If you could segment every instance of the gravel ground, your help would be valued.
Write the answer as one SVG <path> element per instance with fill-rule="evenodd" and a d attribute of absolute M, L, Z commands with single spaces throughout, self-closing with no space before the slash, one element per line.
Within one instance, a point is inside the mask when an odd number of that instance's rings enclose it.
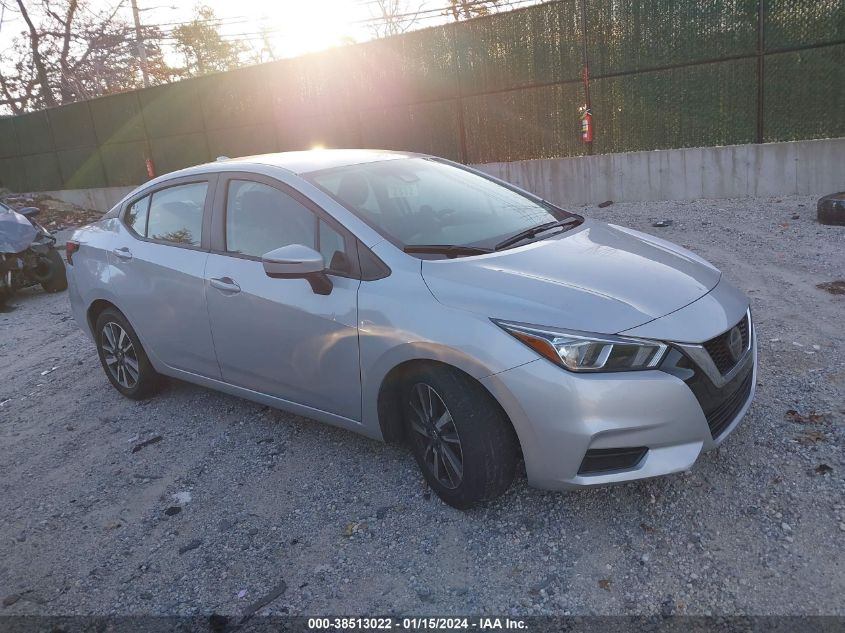
<path fill-rule="evenodd" d="M 845 298 L 817 288 L 817 284 L 845 278 L 845 228 L 818 226 L 812 198 L 615 204 L 607 208 L 583 207 L 582 213 L 653 233 L 682 244 L 711 260 L 752 297 L 760 346 L 759 388 L 749 415 L 723 447 L 702 457 L 690 473 L 614 487 L 561 493 L 533 490 L 521 478 L 502 499 L 464 513 L 449 508 L 426 490 L 410 454 L 337 429 L 174 380 L 161 396 L 140 404 L 123 398 L 106 382 L 92 344 L 71 319 L 66 296 L 23 291 L 0 316 L 0 614 L 244 614 L 263 604 L 262 614 L 713 614 L 845 614 L 845 517 L 843 433 L 845 414 Z M 670 228 L 652 228 L 653 219 L 673 219 Z"/>

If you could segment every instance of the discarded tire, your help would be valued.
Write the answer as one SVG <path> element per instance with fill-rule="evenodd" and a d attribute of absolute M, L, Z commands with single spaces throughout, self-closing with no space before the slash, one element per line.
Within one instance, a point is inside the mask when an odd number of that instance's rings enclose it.
<path fill-rule="evenodd" d="M 830 225 L 845 225 L 845 192 L 840 192 L 820 198 L 817 204 L 817 216 L 819 223 Z"/>

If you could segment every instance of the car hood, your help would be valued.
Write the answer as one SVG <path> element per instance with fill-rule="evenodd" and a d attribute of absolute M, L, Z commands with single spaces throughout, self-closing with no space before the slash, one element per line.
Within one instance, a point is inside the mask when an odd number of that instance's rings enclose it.
<path fill-rule="evenodd" d="M 37 236 L 38 232 L 30 221 L 23 215 L 12 210 L 7 210 L 0 205 L 0 253 L 18 253 L 24 251 L 30 246 Z"/>
<path fill-rule="evenodd" d="M 435 298 L 446 305 L 479 313 L 489 317 L 539 325 L 610 334 L 638 326 L 686 306 L 709 292 L 719 282 L 720 272 L 700 257 L 667 241 L 622 227 L 589 220 L 577 228 L 524 246 L 485 255 L 449 260 L 423 260 L 422 275 Z"/>

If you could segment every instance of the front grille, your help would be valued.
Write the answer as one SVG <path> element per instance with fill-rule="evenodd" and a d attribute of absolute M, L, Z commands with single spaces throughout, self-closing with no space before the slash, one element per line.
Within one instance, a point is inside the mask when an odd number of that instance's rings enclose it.
<path fill-rule="evenodd" d="M 719 372 L 724 375 L 734 367 L 741 356 L 734 358 L 729 348 L 730 335 L 733 328 L 710 340 L 704 343 L 703 346 L 710 356 Z M 743 351 L 747 350 L 749 346 L 749 327 L 748 316 L 746 315 L 741 319 L 737 325 L 741 334 Z"/>
<path fill-rule="evenodd" d="M 749 371 L 739 388 L 710 412 L 705 415 L 710 429 L 711 435 L 714 440 L 718 438 L 726 429 L 746 402 L 751 392 L 753 377 L 753 371 Z"/>
<path fill-rule="evenodd" d="M 631 469 L 637 466 L 649 450 L 645 447 L 631 447 L 627 448 L 591 449 L 587 451 L 578 471 L 578 475 L 588 475 L 605 474 L 611 472 Z"/>
<path fill-rule="evenodd" d="M 753 385 L 754 367 L 753 359 L 746 357 L 742 365 L 727 383 L 718 387 L 709 379 L 707 375 L 692 359 L 680 349 L 672 347 L 661 365 L 660 369 L 684 381 L 690 389 L 701 407 L 713 439 L 721 437 L 749 399 Z"/>

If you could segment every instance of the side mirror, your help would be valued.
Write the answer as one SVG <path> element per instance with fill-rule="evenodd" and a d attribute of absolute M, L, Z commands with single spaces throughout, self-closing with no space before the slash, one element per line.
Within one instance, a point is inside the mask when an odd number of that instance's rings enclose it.
<path fill-rule="evenodd" d="M 36 216 L 40 213 L 40 209 L 37 207 L 24 207 L 15 211 L 27 218 L 32 218 Z"/>
<path fill-rule="evenodd" d="M 333 287 L 332 280 L 325 274 L 326 266 L 323 256 L 313 248 L 300 244 L 291 244 L 266 253 L 262 257 L 262 264 L 266 274 L 272 278 L 291 279 L 302 278 L 308 280 L 315 294 L 329 295 Z"/>

